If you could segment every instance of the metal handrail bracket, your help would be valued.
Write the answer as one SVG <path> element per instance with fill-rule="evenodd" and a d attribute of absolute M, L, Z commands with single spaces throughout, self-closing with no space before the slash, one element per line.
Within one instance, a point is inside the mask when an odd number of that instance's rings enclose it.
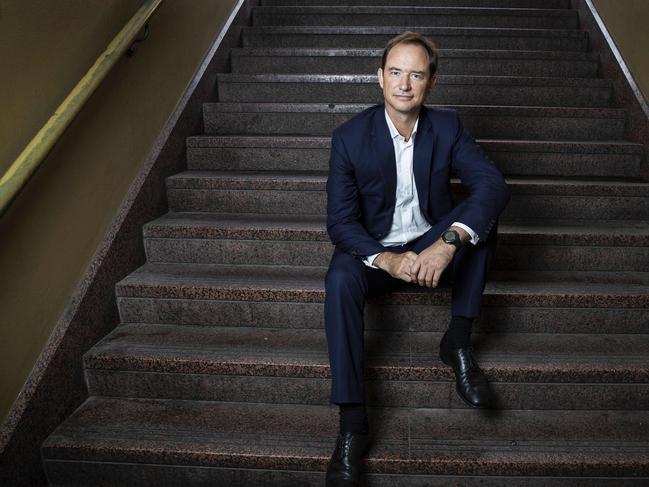
<path fill-rule="evenodd" d="M 34 137 L 5 173 L 0 180 L 0 216 L 5 212 L 14 199 L 41 164 L 49 152 L 114 65 L 129 48 L 142 28 L 164 0 L 145 0 L 140 8 L 111 42 L 106 49 L 57 109 L 47 122 Z"/>

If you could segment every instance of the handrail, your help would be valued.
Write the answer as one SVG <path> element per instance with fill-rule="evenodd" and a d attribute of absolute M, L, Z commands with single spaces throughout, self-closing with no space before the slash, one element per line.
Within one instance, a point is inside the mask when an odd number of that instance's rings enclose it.
<path fill-rule="evenodd" d="M 47 122 L 34 137 L 5 173 L 0 180 L 0 216 L 5 212 L 18 193 L 23 189 L 29 179 L 41 164 L 49 152 L 102 81 L 121 56 L 127 51 L 139 32 L 159 6 L 165 0 L 145 0 L 140 8 L 119 33 L 115 37 L 94 64 L 61 104 Z"/>

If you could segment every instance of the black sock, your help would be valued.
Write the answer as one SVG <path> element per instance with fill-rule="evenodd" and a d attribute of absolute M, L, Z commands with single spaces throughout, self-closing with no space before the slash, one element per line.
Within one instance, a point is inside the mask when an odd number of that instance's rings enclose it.
<path fill-rule="evenodd" d="M 460 316 L 452 316 L 449 327 L 442 339 L 440 344 L 440 348 L 446 350 L 452 350 L 460 348 L 466 348 L 470 346 L 470 337 L 473 319 Z"/>
<path fill-rule="evenodd" d="M 347 404 L 339 404 L 340 424 L 340 432 L 344 434 L 348 432 L 356 434 L 368 434 L 369 428 L 366 410 L 364 404 L 354 403 Z"/>

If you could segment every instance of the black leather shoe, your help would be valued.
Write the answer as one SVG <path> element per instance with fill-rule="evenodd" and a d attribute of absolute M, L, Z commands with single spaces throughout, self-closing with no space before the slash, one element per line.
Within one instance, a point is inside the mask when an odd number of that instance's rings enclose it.
<path fill-rule="evenodd" d="M 359 485 L 361 469 L 361 461 L 369 446 L 369 435 L 347 433 L 341 434 L 337 437 L 335 449 L 328 466 L 326 477 L 326 487 L 355 487 Z"/>
<path fill-rule="evenodd" d="M 474 357 L 472 348 L 462 348 L 448 351 L 440 348 L 440 357 L 443 363 L 452 367 L 456 378 L 456 389 L 460 397 L 469 405 L 476 408 L 485 408 L 489 407 L 490 399 L 490 391 L 488 382 L 480 370 Z"/>

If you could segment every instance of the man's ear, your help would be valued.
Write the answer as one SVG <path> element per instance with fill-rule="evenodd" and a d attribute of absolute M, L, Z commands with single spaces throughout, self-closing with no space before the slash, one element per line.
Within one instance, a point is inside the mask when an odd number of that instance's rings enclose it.
<path fill-rule="evenodd" d="M 381 88 L 382 90 L 383 88 L 383 72 L 382 68 L 378 68 L 377 73 L 378 81 Z"/>

